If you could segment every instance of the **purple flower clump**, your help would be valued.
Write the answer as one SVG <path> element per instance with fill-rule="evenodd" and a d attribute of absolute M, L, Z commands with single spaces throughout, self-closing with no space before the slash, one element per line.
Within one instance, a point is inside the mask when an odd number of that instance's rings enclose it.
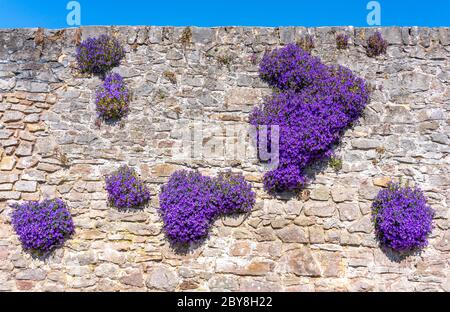
<path fill-rule="evenodd" d="M 255 195 L 251 189 L 250 184 L 246 182 L 241 175 L 223 175 L 216 178 L 201 175 L 200 172 L 181 170 L 173 173 L 166 184 L 162 186 L 159 197 L 160 201 L 160 211 L 164 224 L 164 229 L 169 239 L 176 243 L 185 244 L 198 241 L 207 236 L 209 228 L 216 217 L 223 213 L 226 214 L 237 212 L 247 212 L 251 210 L 255 201 Z"/>
<path fill-rule="evenodd" d="M 150 199 L 150 192 L 143 182 L 139 179 L 135 170 L 127 166 L 122 166 L 116 171 L 106 177 L 106 189 L 108 193 L 108 200 L 110 205 L 119 209 L 136 208 L 141 207 L 147 203 Z"/>
<path fill-rule="evenodd" d="M 124 49 L 116 38 L 106 35 L 102 35 L 98 38 L 89 38 L 83 41 L 77 48 L 77 52 L 76 57 L 80 71 L 84 73 L 103 74 L 112 68 L 119 65 L 121 60 L 125 55 Z"/>
<path fill-rule="evenodd" d="M 126 115 L 129 111 L 129 103 L 130 97 L 128 88 L 127 88 L 123 79 L 118 73 L 110 73 L 105 78 L 103 83 L 96 91 L 96 98 L 95 100 L 98 117 L 105 120 L 117 120 Z"/>
<path fill-rule="evenodd" d="M 260 75 L 263 80 L 273 87 L 283 90 L 287 90 L 292 89 L 299 90 L 306 86 L 312 84 L 314 80 L 318 78 L 317 75 L 321 75 L 324 71 L 326 66 L 322 64 L 319 58 L 311 56 L 309 53 L 302 49 L 298 45 L 290 44 L 281 49 L 276 49 L 269 53 L 265 54 L 260 64 Z"/>
<path fill-rule="evenodd" d="M 12 224 L 24 248 L 40 254 L 45 254 L 57 247 L 60 247 L 68 237 L 74 233 L 74 226 L 71 215 L 65 203 L 58 198 L 53 200 L 45 200 L 40 202 L 36 201 L 31 201 L 20 204 L 14 204 L 12 215 Z"/>
<path fill-rule="evenodd" d="M 252 190 L 251 184 L 247 182 L 242 175 L 238 175 L 228 173 L 222 174 L 215 178 L 215 189 L 218 195 L 217 198 L 217 208 L 220 213 L 227 214 L 239 212 L 250 212 L 255 202 L 255 194 Z"/>
<path fill-rule="evenodd" d="M 341 33 L 336 35 L 336 45 L 338 49 L 346 49 L 348 46 L 349 36 L 347 34 L 343 34 Z"/>
<path fill-rule="evenodd" d="M 383 39 L 381 33 L 377 31 L 372 35 L 368 38 L 367 43 L 366 51 L 368 56 L 371 57 L 377 56 L 383 54 L 385 54 L 387 49 L 388 44 L 386 40 Z"/>
<path fill-rule="evenodd" d="M 294 44 L 290 44 L 284 48 L 276 50 L 264 56 L 260 66 L 261 78 L 277 89 L 272 96 L 266 99 L 261 107 L 256 107 L 250 115 L 250 123 L 255 126 L 279 126 L 279 164 L 277 168 L 266 173 L 264 177 L 265 190 L 278 192 L 298 189 L 306 183 L 305 169 L 315 162 L 328 158 L 333 155 L 333 146 L 338 143 L 343 131 L 360 117 L 369 99 L 368 90 L 364 80 L 355 76 L 349 69 L 341 66 L 328 66 L 321 63 L 319 59 L 310 55 Z"/>
<path fill-rule="evenodd" d="M 428 244 L 427 237 L 432 232 L 432 220 L 435 213 L 427 203 L 423 193 L 419 188 L 403 187 L 396 183 L 390 183 L 387 188 L 380 191 L 372 204 L 372 219 L 374 223 L 377 237 L 381 243 L 397 251 L 406 251 L 424 247 Z"/>

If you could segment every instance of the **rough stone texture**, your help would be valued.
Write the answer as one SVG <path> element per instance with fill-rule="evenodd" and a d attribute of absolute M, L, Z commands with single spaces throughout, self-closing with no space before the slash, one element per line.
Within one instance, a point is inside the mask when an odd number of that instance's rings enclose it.
<path fill-rule="evenodd" d="M 450 73 L 450 30 L 446 28 L 381 28 L 383 35 L 390 43 L 385 56 L 368 58 L 364 51 L 365 39 L 375 28 L 262 28 L 234 27 L 207 29 L 193 28 L 190 42 L 179 42 L 184 28 L 162 27 L 81 27 L 82 38 L 108 33 L 115 34 L 126 48 L 126 58 L 115 71 L 122 74 L 133 92 L 130 114 L 121 125 L 95 125 L 94 89 L 100 84 L 99 77 L 81 76 L 75 68 L 75 43 L 78 29 L 44 30 L 44 40 L 34 41 L 37 29 L 0 29 L 0 291 L 135 291 L 189 290 L 236 291 L 328 291 L 449 290 L 450 230 L 448 204 L 450 196 L 449 147 Z M 371 101 L 359 123 L 347 132 L 336 152 L 344 163 L 339 173 L 328 167 L 316 173 L 313 182 L 298 197 L 281 193 L 276 199 L 263 192 L 261 165 L 255 157 L 199 157 L 189 161 L 176 160 L 172 147 L 185 140 L 179 135 L 201 122 L 208 136 L 195 142 L 205 144 L 215 138 L 234 140 L 237 136 L 223 132 L 221 127 L 246 125 L 248 111 L 271 91 L 258 77 L 258 63 L 265 51 L 299 39 L 306 31 L 315 37 L 314 53 L 326 62 L 344 64 L 369 82 L 372 90 Z M 222 218 L 215 223 L 208 240 L 185 251 L 176 250 L 166 241 L 157 209 L 159 188 L 173 171 L 187 166 L 211 175 L 230 168 L 243 172 L 257 192 L 257 205 L 249 215 Z M 370 220 L 370 202 L 387 181 L 401 179 L 420 185 L 436 212 L 435 229 L 424 253 L 411 255 L 400 261 L 397 255 L 384 251 L 377 246 Z M 23 252 L 10 224 L 10 204 L 18 201 L 42 199 L 46 197 L 59 197 L 67 201 L 77 226 L 74 237 L 44 261 Z M 152 189 L 152 203 L 141 212 L 118 212 L 107 207 L 103 176 L 124 163 L 134 166 Z M 336 31 L 351 35 L 348 50 L 337 50 L 334 41 Z M 167 79 L 166 71 L 174 74 L 175 83 Z"/>

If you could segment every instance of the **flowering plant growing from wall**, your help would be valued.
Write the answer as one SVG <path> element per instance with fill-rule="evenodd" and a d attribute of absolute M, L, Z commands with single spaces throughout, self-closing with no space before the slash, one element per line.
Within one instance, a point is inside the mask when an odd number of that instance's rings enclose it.
<path fill-rule="evenodd" d="M 290 44 L 283 48 L 274 50 L 263 57 L 260 66 L 260 77 L 275 89 L 271 97 L 267 98 L 261 107 L 256 107 L 250 115 L 250 123 L 255 126 L 272 125 L 279 125 L 279 164 L 277 168 L 266 173 L 264 177 L 264 186 L 267 191 L 282 191 L 298 189 L 306 183 L 305 170 L 315 162 L 328 158 L 333 155 L 333 148 L 339 141 L 344 130 L 360 117 L 369 99 L 368 91 L 364 80 L 355 76 L 349 69 L 341 66 L 328 66 L 321 63 L 320 59 L 312 56 L 294 44 Z"/>
<path fill-rule="evenodd" d="M 30 250 L 39 254 L 45 254 L 57 247 L 60 247 L 68 237 L 74 233 L 74 226 L 71 215 L 65 203 L 59 199 L 54 200 L 32 201 L 13 205 L 12 220 L 12 224 L 15 231 L 19 237 L 24 249 Z"/>
<path fill-rule="evenodd" d="M 385 54 L 387 49 L 388 44 L 386 40 L 383 39 L 381 33 L 377 31 L 372 35 L 368 37 L 366 51 L 368 56 L 371 57 L 377 56 L 383 54 Z"/>
<path fill-rule="evenodd" d="M 129 111 L 129 103 L 130 97 L 128 88 L 127 88 L 123 79 L 118 73 L 111 73 L 106 76 L 102 85 L 97 88 L 95 101 L 98 117 L 105 120 L 117 120 L 126 115 Z"/>
<path fill-rule="evenodd" d="M 347 49 L 348 45 L 349 37 L 347 34 L 343 34 L 341 33 L 336 35 L 336 44 L 337 48 L 341 50 L 343 49 Z"/>
<path fill-rule="evenodd" d="M 200 172 L 181 170 L 173 173 L 166 184 L 162 186 L 159 197 L 160 201 L 160 211 L 164 224 L 164 229 L 169 239 L 176 243 L 185 244 L 198 241 L 207 236 L 210 227 L 215 218 L 222 213 L 247 212 L 251 210 L 255 201 L 255 196 L 249 183 L 245 181 L 242 175 L 223 175 L 216 178 L 201 175 Z"/>
<path fill-rule="evenodd" d="M 428 204 L 423 193 L 419 188 L 403 187 L 396 183 L 390 183 L 387 188 L 380 191 L 372 204 L 372 219 L 374 223 L 377 237 L 381 243 L 397 251 L 405 251 L 424 247 L 428 244 L 427 237 L 432 232 L 432 220 L 435 213 Z"/>
<path fill-rule="evenodd" d="M 108 200 L 110 205 L 119 209 L 136 208 L 141 207 L 147 203 L 150 199 L 150 192 L 143 182 L 139 178 L 135 170 L 127 166 L 122 166 L 116 171 L 106 177 L 106 189 L 108 193 Z"/>
<path fill-rule="evenodd" d="M 116 38 L 106 35 L 102 35 L 98 38 L 89 38 L 83 41 L 77 48 L 76 58 L 80 71 L 84 73 L 103 74 L 112 68 L 119 65 L 121 60 L 125 55 L 124 49 Z"/>
<path fill-rule="evenodd" d="M 215 186 L 215 190 L 217 194 L 216 201 L 217 208 L 219 213 L 227 214 L 239 212 L 250 212 L 255 203 L 255 194 L 252 190 L 251 184 L 247 182 L 242 175 L 238 175 L 229 173 L 220 174 L 215 180 L 214 178 Z"/>

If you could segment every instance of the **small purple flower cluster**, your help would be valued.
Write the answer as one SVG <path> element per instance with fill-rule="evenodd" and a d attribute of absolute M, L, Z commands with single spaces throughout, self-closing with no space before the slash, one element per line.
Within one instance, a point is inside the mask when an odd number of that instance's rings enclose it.
<path fill-rule="evenodd" d="M 250 117 L 250 123 L 255 126 L 265 125 L 270 126 L 279 125 L 279 164 L 277 168 L 266 173 L 264 177 L 264 185 L 266 190 L 273 192 L 292 190 L 298 189 L 306 183 L 305 169 L 315 162 L 331 157 L 333 153 L 333 146 L 338 143 L 344 130 L 360 117 L 369 99 L 368 90 L 364 80 L 355 76 L 349 69 L 341 66 L 328 66 L 321 63 L 320 59 L 312 56 L 294 44 L 290 44 L 283 48 L 274 50 L 264 56 L 260 65 L 260 72 L 262 79 L 276 89 L 272 96 L 266 99 L 262 106 L 254 109 Z"/>
<path fill-rule="evenodd" d="M 347 49 L 348 45 L 349 37 L 347 34 L 343 34 L 341 33 L 336 35 L 336 44 L 337 48 L 341 50 L 343 49 Z"/>
<path fill-rule="evenodd" d="M 135 170 L 125 165 L 106 177 L 106 189 L 108 193 L 108 200 L 110 205 L 119 209 L 136 208 L 141 207 L 147 203 L 150 199 L 150 192 L 143 182 L 139 179 Z"/>
<path fill-rule="evenodd" d="M 243 176 L 229 173 L 225 173 L 220 175 L 214 179 L 215 185 L 215 189 L 218 195 L 216 203 L 217 205 L 217 211 L 222 214 L 229 214 L 238 212 L 249 213 L 255 203 L 255 194 L 252 190 L 251 184 L 246 181 Z"/>
<path fill-rule="evenodd" d="M 40 254 L 45 254 L 62 245 L 66 239 L 74 233 L 74 226 L 71 215 L 65 203 L 59 199 L 53 200 L 31 201 L 20 204 L 14 204 L 12 215 L 12 224 L 24 248 Z"/>
<path fill-rule="evenodd" d="M 387 49 L 388 44 L 387 41 L 383 39 L 381 33 L 377 31 L 372 35 L 368 37 L 367 43 L 366 52 L 369 57 L 374 57 L 383 54 L 385 54 Z"/>
<path fill-rule="evenodd" d="M 116 38 L 106 35 L 102 35 L 98 38 L 89 38 L 83 41 L 77 48 L 77 53 L 76 57 L 80 71 L 84 73 L 103 74 L 112 68 L 119 65 L 121 60 L 125 55 L 124 49 Z"/>
<path fill-rule="evenodd" d="M 95 101 L 98 117 L 104 120 L 116 120 L 126 115 L 129 111 L 129 103 L 130 97 L 128 88 L 120 75 L 116 73 L 111 73 L 106 76 L 102 85 L 97 88 Z"/>
<path fill-rule="evenodd" d="M 210 227 L 215 218 L 222 214 L 228 214 L 236 212 L 249 212 L 252 208 L 255 202 L 255 193 L 253 192 L 249 183 L 245 181 L 242 175 L 234 175 L 228 174 L 213 178 L 201 175 L 200 172 L 181 170 L 173 173 L 170 178 L 167 184 L 163 185 L 159 196 L 160 202 L 160 211 L 164 224 L 164 229 L 169 239 L 176 243 L 185 244 L 198 241 L 207 236 Z"/>
<path fill-rule="evenodd" d="M 403 187 L 396 183 L 390 183 L 387 188 L 380 191 L 372 204 L 372 219 L 374 223 L 376 234 L 380 242 L 394 250 L 399 251 L 407 251 L 428 246 L 427 236 L 432 232 L 432 220 L 435 213 L 427 203 L 423 193 L 419 188 Z"/>

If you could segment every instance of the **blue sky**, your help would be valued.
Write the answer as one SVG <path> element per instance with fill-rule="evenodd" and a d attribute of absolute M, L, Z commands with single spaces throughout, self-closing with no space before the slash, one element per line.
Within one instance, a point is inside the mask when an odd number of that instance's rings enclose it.
<path fill-rule="evenodd" d="M 117 1 L 109 0 L 79 0 L 81 7 L 81 25 L 129 25 L 224 26 L 238 25 L 253 26 L 326 26 L 341 25 L 368 26 L 366 19 L 369 12 L 366 7 L 369 0 L 251 0 L 211 0 L 207 1 L 173 0 L 146 1 L 128 0 Z M 69 0 L 0 0 L 0 28 L 28 27 L 64 28 L 69 26 L 65 20 L 69 11 L 65 8 Z M 381 7 L 381 26 L 450 26 L 450 0 L 379 0 Z"/>

